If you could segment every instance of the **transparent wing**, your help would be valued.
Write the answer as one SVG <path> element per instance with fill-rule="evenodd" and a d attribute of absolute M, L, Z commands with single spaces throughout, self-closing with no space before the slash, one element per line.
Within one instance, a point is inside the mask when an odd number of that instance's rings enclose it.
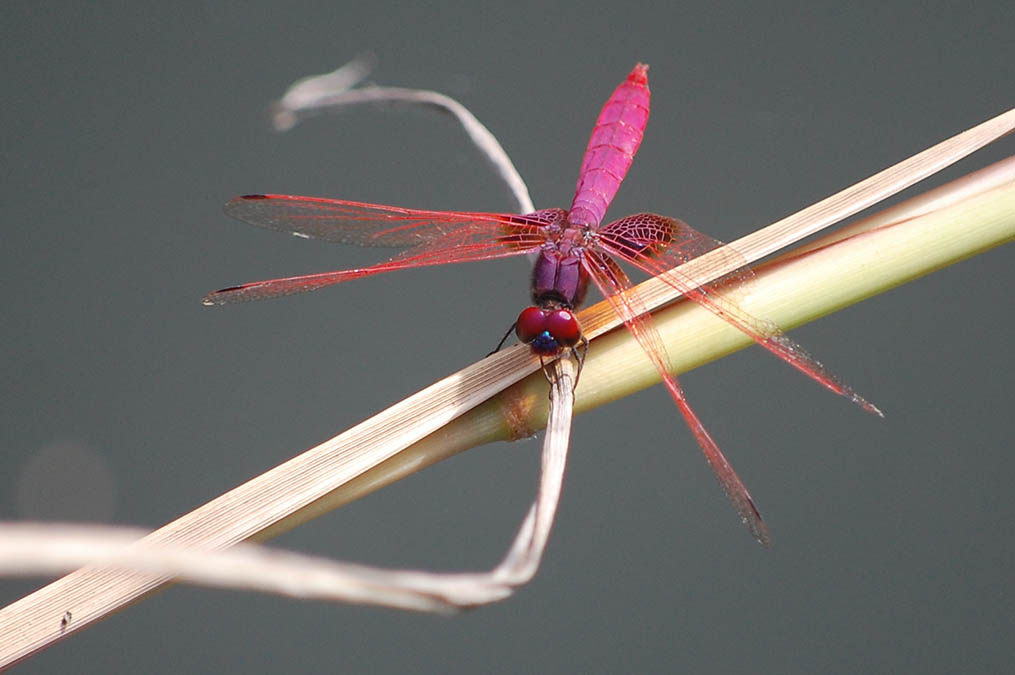
<path fill-rule="evenodd" d="M 588 251 L 583 259 L 584 265 L 594 283 L 624 321 L 625 325 L 645 351 L 659 372 L 668 391 L 682 414 L 699 445 L 711 469 L 744 523 L 756 539 L 765 546 L 771 542 L 768 530 L 748 491 L 739 477 L 688 403 L 682 389 L 672 372 L 667 354 L 647 308 L 635 293 L 624 293 L 633 286 L 628 277 L 611 258 L 594 251 Z"/>
<path fill-rule="evenodd" d="M 299 197 L 278 199 L 266 195 L 264 200 L 254 197 L 239 197 L 227 204 L 227 212 L 236 215 L 230 205 L 265 203 L 273 206 L 264 209 L 248 208 L 241 209 L 247 222 L 304 236 L 370 246 L 413 246 L 385 261 L 369 267 L 259 281 L 221 289 L 204 297 L 203 304 L 215 305 L 277 297 L 304 292 L 375 274 L 408 268 L 484 260 L 524 254 L 544 243 L 546 226 L 565 217 L 563 210 L 551 209 L 523 215 L 422 211 L 392 207 Z M 307 204 L 318 201 L 327 204 L 326 215 L 310 216 Z M 275 207 L 281 204 L 291 204 L 280 208 Z"/>
<path fill-rule="evenodd" d="M 478 233 L 501 234 L 503 227 L 539 227 L 559 216 L 560 209 L 550 209 L 525 215 L 422 210 L 325 198 L 268 194 L 239 196 L 229 201 L 223 209 L 227 215 L 250 224 L 306 238 L 320 239 L 348 245 L 402 248 L 449 238 L 453 239 Z"/>
<path fill-rule="evenodd" d="M 650 274 L 657 276 L 690 299 L 704 307 L 746 334 L 763 347 L 830 390 L 847 398 L 867 411 L 883 417 L 882 412 L 835 376 L 798 344 L 791 339 L 773 322 L 752 316 L 736 304 L 728 290 L 753 279 L 754 275 L 740 254 L 734 249 L 695 230 L 681 221 L 654 214 L 644 213 L 626 217 L 604 226 L 599 233 L 599 242 L 603 249 Z M 711 284 L 696 287 L 691 280 L 670 270 L 718 247 L 724 247 L 723 253 L 741 264 L 736 271 Z"/>

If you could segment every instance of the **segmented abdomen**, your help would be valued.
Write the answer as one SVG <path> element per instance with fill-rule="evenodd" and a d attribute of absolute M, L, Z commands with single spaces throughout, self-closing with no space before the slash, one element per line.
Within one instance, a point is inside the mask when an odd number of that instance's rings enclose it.
<path fill-rule="evenodd" d="M 601 223 L 607 209 L 625 176 L 641 143 L 649 115 L 650 93 L 647 83 L 647 65 L 638 64 L 614 92 L 603 107 L 592 133 L 584 156 L 574 198 L 569 214 L 570 222 L 577 225 L 597 225 Z"/>

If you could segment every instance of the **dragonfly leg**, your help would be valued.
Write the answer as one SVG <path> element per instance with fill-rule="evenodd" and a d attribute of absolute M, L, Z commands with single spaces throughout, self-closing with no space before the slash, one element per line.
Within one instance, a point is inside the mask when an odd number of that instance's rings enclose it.
<path fill-rule="evenodd" d="M 589 347 L 589 340 L 582 334 L 580 344 L 580 352 L 578 345 L 570 347 L 570 351 L 576 362 L 577 366 L 574 384 L 572 390 L 572 394 L 577 386 L 582 371 Z"/>
<path fill-rule="evenodd" d="M 543 355 L 539 355 L 541 368 L 547 380 L 552 386 L 554 382 L 554 373 L 552 368 L 553 362 L 557 360 L 555 358 L 549 361 L 545 360 Z M 552 396 L 552 391 L 547 394 Z"/>
<path fill-rule="evenodd" d="M 505 334 L 494 349 L 486 355 L 487 357 L 499 351 L 503 346 L 507 340 L 515 331 L 517 325 L 517 321 L 511 325 Z"/>

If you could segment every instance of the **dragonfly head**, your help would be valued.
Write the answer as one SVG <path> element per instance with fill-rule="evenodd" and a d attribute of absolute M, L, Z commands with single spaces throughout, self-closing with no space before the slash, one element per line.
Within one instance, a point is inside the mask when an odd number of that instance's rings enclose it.
<path fill-rule="evenodd" d="M 555 356 L 565 349 L 574 347 L 581 341 L 582 335 L 578 321 L 573 312 L 566 308 L 544 308 L 533 306 L 521 311 L 515 326 L 515 332 L 521 342 L 528 344 L 537 355 L 549 357 Z"/>

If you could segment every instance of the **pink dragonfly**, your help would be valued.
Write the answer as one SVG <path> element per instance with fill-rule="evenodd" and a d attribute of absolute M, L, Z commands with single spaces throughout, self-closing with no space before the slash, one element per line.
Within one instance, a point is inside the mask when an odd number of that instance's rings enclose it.
<path fill-rule="evenodd" d="M 408 248 L 390 259 L 369 267 L 253 282 L 216 291 L 203 298 L 206 306 L 282 296 L 316 289 L 365 276 L 407 268 L 535 254 L 531 286 L 533 306 L 523 309 L 514 327 L 517 336 L 541 357 L 552 358 L 584 341 L 574 310 L 583 302 L 590 279 L 609 302 L 652 361 L 701 448 L 711 468 L 745 524 L 760 542 L 768 543 L 768 531 L 747 489 L 687 402 L 644 302 L 628 291 L 633 285 L 616 260 L 623 260 L 651 275 L 660 275 L 723 244 L 672 218 L 644 212 L 601 225 L 604 216 L 640 146 L 649 115 L 648 66 L 639 63 L 606 101 L 586 148 L 571 209 L 546 209 L 523 215 L 421 210 L 332 199 L 281 195 L 244 195 L 228 202 L 225 213 L 248 223 L 305 237 L 361 246 Z M 834 376 L 770 322 L 753 317 L 740 308 L 725 290 L 732 282 L 747 280 L 753 275 L 746 266 L 720 284 L 697 286 L 668 274 L 664 279 L 675 289 L 747 334 L 756 342 L 828 388 L 880 416 L 879 410 Z"/>

